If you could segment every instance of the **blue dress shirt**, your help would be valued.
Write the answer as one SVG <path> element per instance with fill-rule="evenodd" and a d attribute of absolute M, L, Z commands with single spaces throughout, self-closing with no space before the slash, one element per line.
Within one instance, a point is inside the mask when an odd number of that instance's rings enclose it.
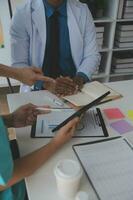
<path fill-rule="evenodd" d="M 80 72 L 76 74 L 76 69 L 75 64 L 74 64 L 71 52 L 70 42 L 69 33 L 67 22 L 67 1 L 65 0 L 63 2 L 57 9 L 59 13 L 59 27 L 61 27 L 59 30 L 60 37 L 59 40 L 59 63 L 61 71 L 61 75 L 64 76 L 75 77 L 73 76 L 77 75 L 83 78 L 84 80 L 84 82 L 88 82 L 89 80 L 87 76 L 84 73 Z M 49 46 L 50 40 L 49 36 L 50 28 L 50 23 L 49 21 L 55 9 L 52 5 L 49 4 L 47 0 L 43 0 L 45 10 L 46 20 L 46 28 L 47 32 L 46 43 L 46 49 L 48 49 L 50 45 Z M 39 90 L 42 89 L 43 82 L 41 81 L 37 81 L 34 87 L 35 90 Z M 44 67 L 44 72 L 45 76 L 50 76 L 50 72 L 46 71 Z M 44 56 L 44 61 L 43 66 L 45 66 L 46 60 Z M 48 66 L 48 63 L 47 64 Z"/>

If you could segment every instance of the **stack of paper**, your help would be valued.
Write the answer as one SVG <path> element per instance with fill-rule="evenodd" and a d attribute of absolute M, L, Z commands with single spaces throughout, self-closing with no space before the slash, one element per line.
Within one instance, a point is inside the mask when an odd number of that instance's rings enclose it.
<path fill-rule="evenodd" d="M 101 48 L 102 50 L 103 45 L 104 31 L 104 26 L 97 26 L 96 28 L 96 32 L 97 42 L 100 50 Z"/>
<path fill-rule="evenodd" d="M 118 17 L 117 15 L 118 19 L 120 19 L 122 18 L 124 3 L 124 0 L 120 0 L 119 2 L 118 13 Z"/>
<path fill-rule="evenodd" d="M 133 0 L 125 0 L 123 11 L 123 18 L 125 19 L 129 19 L 133 18 Z"/>
<path fill-rule="evenodd" d="M 116 30 L 115 42 L 115 46 L 121 48 L 128 48 L 133 47 L 133 22 L 128 22 L 130 23 L 126 23 L 118 24 Z"/>
<path fill-rule="evenodd" d="M 133 73 L 133 52 L 127 52 L 129 53 L 122 52 L 120 53 L 119 51 L 119 54 L 115 54 L 113 57 L 112 66 L 112 72 L 115 73 Z"/>
<path fill-rule="evenodd" d="M 123 19 L 128 19 L 133 18 L 133 0 L 120 0 L 119 2 L 118 15 L 118 19 L 125 18 Z"/>

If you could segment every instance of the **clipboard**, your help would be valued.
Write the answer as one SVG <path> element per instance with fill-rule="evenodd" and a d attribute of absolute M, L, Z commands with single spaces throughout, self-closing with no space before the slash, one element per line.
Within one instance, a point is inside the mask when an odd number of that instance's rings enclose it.
<path fill-rule="evenodd" d="M 98 200 L 104 200 L 111 199 L 116 200 L 114 199 L 121 200 L 131 200 L 133 196 L 133 189 L 132 185 L 133 171 L 132 164 L 133 166 L 133 147 L 129 142 L 128 140 L 120 136 L 116 137 L 115 137 L 102 140 L 85 143 L 73 145 L 72 148 L 78 159 L 94 191 L 97 196 Z"/>
<path fill-rule="evenodd" d="M 79 117 L 85 112 L 94 106 L 95 106 L 100 102 L 106 97 L 110 94 L 110 91 L 109 91 L 105 93 L 100 96 L 92 101 L 93 102 L 89 103 L 81 108 L 70 116 L 70 117 L 67 118 L 62 122 L 54 128 L 53 128 L 52 132 L 54 132 L 58 130 L 74 118 L 77 117 Z"/>
<path fill-rule="evenodd" d="M 81 138 L 98 137 L 107 137 L 109 136 L 100 108 L 92 108 L 94 109 L 89 109 L 84 115 L 81 120 L 79 126 L 78 126 L 74 136 L 72 137 L 77 138 Z M 48 115 L 44 115 L 44 117 L 40 115 L 40 119 L 34 123 L 31 129 L 31 137 L 34 138 L 50 138 L 54 137 L 56 133 L 54 132 L 52 132 L 53 126 L 49 126 L 52 128 L 49 130 L 48 131 L 47 123 L 47 119 L 49 116 Z M 53 118 L 56 117 L 57 119 L 57 115 L 61 113 L 60 112 L 56 113 L 57 112 L 53 112 Z M 40 125 L 39 127 L 38 122 L 39 121 Z M 43 133 L 41 129 L 45 129 L 43 131 Z M 49 119 L 49 121 L 51 121 L 50 118 Z M 49 114 L 50 116 L 50 113 Z M 67 115 L 66 116 L 67 118 Z"/>

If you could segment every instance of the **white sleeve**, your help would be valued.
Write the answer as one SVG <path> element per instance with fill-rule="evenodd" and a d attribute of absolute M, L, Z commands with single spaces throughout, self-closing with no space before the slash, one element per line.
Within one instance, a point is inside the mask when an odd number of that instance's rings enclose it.
<path fill-rule="evenodd" d="M 97 67 L 98 67 L 100 63 L 100 59 L 101 57 L 98 51 L 98 46 L 96 40 L 96 32 L 95 27 L 92 16 L 87 6 L 88 5 L 84 5 L 85 10 L 86 14 L 86 19 L 84 32 L 83 39 L 84 47 L 82 61 L 79 67 L 78 68 L 78 72 L 81 72 L 85 74 L 89 79 L 90 80 L 92 75 L 95 71 Z"/>
<path fill-rule="evenodd" d="M 26 16 L 24 7 L 22 8 L 17 10 L 12 20 L 11 29 L 10 27 L 11 43 L 11 55 L 12 65 L 15 66 L 26 66 L 30 65 L 29 60 L 29 40 L 30 42 L 28 33 L 26 29 Z"/>

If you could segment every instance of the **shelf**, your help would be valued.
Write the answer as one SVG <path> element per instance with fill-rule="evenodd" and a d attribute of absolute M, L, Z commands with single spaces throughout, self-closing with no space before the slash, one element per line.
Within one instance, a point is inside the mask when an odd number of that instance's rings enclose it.
<path fill-rule="evenodd" d="M 133 19 L 117 19 L 116 22 L 133 22 Z"/>
<path fill-rule="evenodd" d="M 114 19 L 110 17 L 102 17 L 104 18 L 94 19 L 94 23 L 109 23 L 114 21 Z"/>
<path fill-rule="evenodd" d="M 92 79 L 98 79 L 107 77 L 108 76 L 104 73 L 100 73 L 96 75 L 93 75 Z"/>
<path fill-rule="evenodd" d="M 103 49 L 99 49 L 99 51 L 100 53 L 105 52 L 111 51 L 111 49 L 107 48 L 101 48 Z"/>
<path fill-rule="evenodd" d="M 114 51 L 129 51 L 133 50 L 133 46 L 132 48 L 117 48 L 111 49 Z"/>
<path fill-rule="evenodd" d="M 114 77 L 123 76 L 133 76 L 133 73 L 121 73 L 119 74 L 110 74 L 110 77 Z"/>

